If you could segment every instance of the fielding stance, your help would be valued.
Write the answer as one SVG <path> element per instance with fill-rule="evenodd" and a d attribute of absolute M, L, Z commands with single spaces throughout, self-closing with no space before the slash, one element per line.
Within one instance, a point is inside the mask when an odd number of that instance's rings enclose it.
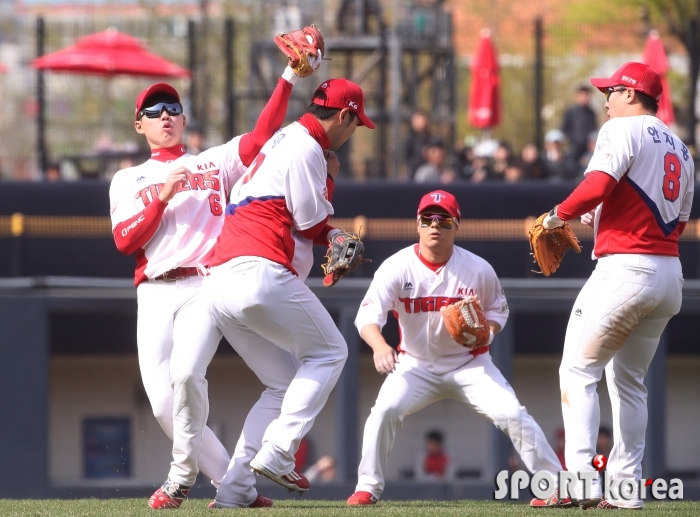
<path fill-rule="evenodd" d="M 347 346 L 331 317 L 318 299 L 297 275 L 297 268 L 308 272 L 313 261 L 310 244 L 303 257 L 298 256 L 294 232 L 309 240 L 319 239 L 328 244 L 328 220 L 333 211 L 327 192 L 327 167 L 324 151 L 340 147 L 354 132 L 358 125 L 375 126 L 364 112 L 363 93 L 359 86 L 345 79 L 329 79 L 319 86 L 306 113 L 296 122 L 279 131 L 263 148 L 253 164 L 232 192 L 223 229 L 215 248 L 215 255 L 205 289 L 211 295 L 211 315 L 224 335 L 268 389 L 248 415 L 244 429 L 245 441 L 250 443 L 247 451 L 240 441 L 242 457 L 234 454 L 230 468 L 217 493 L 216 506 L 238 506 L 242 498 L 255 498 L 254 479 L 239 480 L 235 472 L 244 464 L 291 490 L 306 491 L 309 487 L 308 480 L 294 470 L 294 457 L 301 439 L 309 430 L 336 383 L 347 356 Z"/>
<path fill-rule="evenodd" d="M 457 201 L 452 194 L 438 190 L 425 195 L 420 201 L 417 220 L 419 243 L 403 249 L 386 260 L 377 271 L 359 310 L 355 323 L 362 337 L 373 349 L 375 366 L 378 372 L 388 374 L 364 428 L 362 458 L 359 466 L 357 490 L 347 501 L 348 505 L 376 504 L 384 489 L 384 472 L 395 438 L 395 428 L 407 416 L 438 400 L 452 398 L 460 401 L 486 417 L 511 438 L 526 467 L 532 472 L 547 471 L 557 476 L 562 467 L 539 426 L 519 402 L 513 390 L 491 360 L 488 345 L 495 334 L 505 325 L 509 311 L 500 283 L 492 267 L 483 259 L 453 244 L 461 216 Z M 487 328 L 484 346 L 470 350 L 455 341 L 445 327 L 440 309 L 468 296 L 478 296 L 491 329 L 490 339 Z M 389 311 L 395 311 L 403 338 L 398 353 L 385 341 L 381 333 Z"/>
<path fill-rule="evenodd" d="M 553 209 L 542 224 L 548 230 L 580 216 L 587 225 L 593 222 L 595 233 L 594 258 L 598 258 L 597 266 L 574 303 L 567 328 L 560 372 L 561 397 L 566 439 L 565 454 L 567 468 L 572 472 L 592 471 L 600 420 L 600 409 L 596 388 L 604 369 L 612 406 L 614 443 L 607 465 L 607 472 L 615 481 L 632 480 L 639 486 L 647 420 L 647 391 L 643 382 L 665 326 L 681 308 L 683 279 L 677 242 L 689 218 L 694 192 L 694 162 L 688 149 L 678 137 L 655 116 L 662 89 L 660 78 L 648 65 L 631 62 L 624 65 L 609 78 L 591 78 L 591 83 L 605 94 L 608 120 L 601 128 L 594 153 L 586 171 L 586 178 L 565 201 Z M 606 509 L 644 507 L 638 493 L 628 500 L 617 495 L 605 501 L 598 479 L 589 497 L 583 499 L 580 486 L 577 495 L 580 506 Z"/>
<path fill-rule="evenodd" d="M 188 393 L 182 392 L 183 382 L 192 374 L 189 370 L 201 347 L 214 353 L 222 335 L 210 318 L 207 304 L 200 301 L 202 279 L 197 272 L 197 264 L 207 264 L 223 224 L 223 209 L 229 192 L 265 143 L 280 126 L 283 121 L 292 87 L 298 78 L 288 66 L 253 131 L 195 156 L 187 155 L 181 141 L 186 122 L 178 92 L 169 84 L 157 83 L 144 90 L 135 101 L 136 132 L 144 135 L 151 149 L 151 159 L 141 165 L 119 171 L 109 187 L 114 240 L 123 254 L 136 253 L 135 283 L 138 297 L 137 343 L 142 380 L 155 416 L 168 437 L 192 449 L 174 450 L 171 471 L 167 481 L 148 501 L 152 508 L 178 508 L 195 480 L 189 472 L 197 472 L 196 463 L 217 487 L 225 473 L 229 460 L 228 453 L 211 430 L 205 426 L 208 403 L 206 379 Z M 177 439 L 178 435 L 194 435 L 193 429 L 183 427 L 183 398 L 193 400 L 190 410 L 202 417 L 199 440 Z M 322 59 L 319 55 L 312 64 L 317 67 Z"/>

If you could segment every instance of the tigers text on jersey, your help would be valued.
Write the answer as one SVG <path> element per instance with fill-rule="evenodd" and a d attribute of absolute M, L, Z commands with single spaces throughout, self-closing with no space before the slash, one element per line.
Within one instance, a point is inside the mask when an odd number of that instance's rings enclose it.
<path fill-rule="evenodd" d="M 136 258 L 137 264 L 135 279 L 136 285 L 148 278 L 154 278 L 177 267 L 193 267 L 199 263 L 207 264 L 222 226 L 226 195 L 245 170 L 239 155 L 240 135 L 223 145 L 209 149 L 196 156 L 178 153 L 172 156 L 154 156 L 143 164 L 116 172 L 110 187 L 111 218 L 113 230 L 121 223 L 135 217 L 157 198 L 158 194 L 170 171 L 183 165 L 191 172 L 188 183 L 169 201 L 154 234 L 137 252 Z M 144 222 L 142 217 L 133 220 L 129 225 L 119 229 L 120 233 L 115 238 L 128 238 L 128 233 Z M 168 150 L 159 150 L 162 154 Z"/>
<path fill-rule="evenodd" d="M 226 211 L 224 226 L 216 245 L 212 265 L 218 265 L 239 256 L 259 256 L 283 265 L 296 274 L 292 261 L 308 273 L 313 257 L 311 253 L 303 253 L 306 263 L 301 264 L 299 254 L 295 260 L 295 240 L 292 234 L 292 228 L 301 231 L 311 228 L 328 218 L 334 211 L 328 199 L 326 158 L 320 145 L 299 122 L 295 122 L 276 133 L 263 147 L 260 153 L 233 189 Z"/>
<path fill-rule="evenodd" d="M 472 359 L 470 351 L 454 341 L 445 327 L 440 311 L 441 307 L 446 306 L 470 295 L 478 296 L 488 319 L 505 327 L 509 312 L 505 296 L 494 270 L 484 259 L 462 248 L 455 246 L 452 256 L 444 266 L 435 272 L 423 263 L 418 255 L 418 243 L 400 251 L 388 258 L 378 269 L 358 312 L 355 323 L 359 331 L 368 324 L 376 324 L 381 328 L 385 325 L 388 311 L 393 311 L 398 319 L 401 336 L 400 351 L 415 358 L 430 371 L 439 374 L 455 370 Z M 478 351 L 486 351 L 486 347 Z"/>
<path fill-rule="evenodd" d="M 586 171 L 603 171 L 617 180 L 618 184 L 612 192 L 596 210 L 595 225 L 595 256 L 619 253 L 631 253 L 678 256 L 679 222 L 688 221 L 694 193 L 694 162 L 687 147 L 673 132 L 654 116 L 640 115 L 627 117 L 616 117 L 606 122 L 599 132 L 596 148 Z"/>

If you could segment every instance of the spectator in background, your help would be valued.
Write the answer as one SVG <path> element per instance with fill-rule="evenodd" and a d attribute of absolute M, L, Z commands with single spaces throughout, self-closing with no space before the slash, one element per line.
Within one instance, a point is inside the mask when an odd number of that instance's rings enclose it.
<path fill-rule="evenodd" d="M 578 179 L 582 179 L 585 171 L 595 151 L 598 134 L 597 130 L 590 133 L 588 137 L 587 144 L 587 148 L 585 153 L 581 155 L 578 161 Z"/>
<path fill-rule="evenodd" d="M 569 153 L 572 161 L 578 162 L 582 155 L 586 152 L 588 137 L 590 133 L 597 130 L 596 114 L 590 106 L 590 100 L 591 88 L 586 85 L 580 85 L 577 90 L 575 100 L 575 104 L 569 107 L 565 112 L 563 117 L 561 130 L 565 135 L 569 144 Z"/>
<path fill-rule="evenodd" d="M 455 172 L 445 165 L 445 150 L 441 139 L 432 136 L 426 148 L 426 163 L 420 166 L 415 173 L 415 182 L 420 183 L 437 182 L 446 183 L 450 183 L 455 180 Z"/>
<path fill-rule="evenodd" d="M 43 175 L 45 181 L 52 182 L 61 181 L 62 177 L 59 164 L 57 163 L 48 163 Z"/>
<path fill-rule="evenodd" d="M 463 180 L 466 179 L 470 179 L 474 171 L 473 166 L 475 156 L 472 146 L 466 145 L 463 147 L 456 146 L 455 151 L 455 162 L 454 167 L 458 178 Z"/>
<path fill-rule="evenodd" d="M 473 161 L 472 166 L 473 171 L 471 177 L 471 182 L 478 183 L 490 177 L 491 177 L 492 173 L 489 165 L 489 161 L 487 157 L 483 156 L 475 156 Z"/>
<path fill-rule="evenodd" d="M 506 182 L 511 183 L 517 182 L 523 179 L 524 175 L 523 170 L 518 163 L 513 163 L 507 167 L 504 173 L 504 177 L 503 178 Z"/>
<path fill-rule="evenodd" d="M 596 452 L 603 455 L 608 458 L 612 449 L 613 445 L 613 438 L 611 430 L 605 426 L 600 426 L 596 444 Z"/>
<path fill-rule="evenodd" d="M 337 471 L 335 459 L 329 455 L 325 455 L 318 460 L 318 461 L 303 473 L 310 482 L 333 482 L 336 478 Z"/>
<path fill-rule="evenodd" d="M 522 148 L 520 156 L 519 165 L 523 172 L 523 178 L 528 179 L 545 179 L 549 176 L 549 172 L 545 163 L 541 156 L 539 151 L 536 145 L 532 143 L 527 143 Z"/>
<path fill-rule="evenodd" d="M 506 170 L 514 164 L 511 144 L 507 141 L 500 141 L 495 151 L 493 157 L 493 162 L 491 168 L 492 175 L 490 179 L 494 179 L 501 180 L 505 179 Z"/>
<path fill-rule="evenodd" d="M 427 114 L 422 111 L 415 111 L 411 118 L 411 125 L 406 142 L 405 151 L 405 157 L 410 178 L 414 178 L 418 168 L 426 162 L 425 149 L 431 136 Z"/>
<path fill-rule="evenodd" d="M 577 165 L 569 156 L 564 153 L 564 134 L 559 129 L 552 129 L 545 134 L 545 149 L 544 160 L 549 173 L 550 178 L 558 180 L 567 180 L 576 178 L 577 169 Z"/>
<path fill-rule="evenodd" d="M 446 481 L 454 478 L 454 467 L 453 462 L 449 455 L 445 452 L 443 445 L 443 435 L 440 431 L 432 430 L 426 434 L 425 441 L 425 449 L 418 455 L 415 467 L 415 476 L 417 480 L 424 481 Z"/>
<path fill-rule="evenodd" d="M 196 156 L 205 150 L 204 136 L 203 131 L 200 125 L 194 121 L 189 123 L 186 128 L 185 142 L 185 150 L 191 155 Z"/>

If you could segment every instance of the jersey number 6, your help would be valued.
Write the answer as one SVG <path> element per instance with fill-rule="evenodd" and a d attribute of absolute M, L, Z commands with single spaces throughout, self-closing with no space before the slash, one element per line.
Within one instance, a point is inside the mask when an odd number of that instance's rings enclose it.
<path fill-rule="evenodd" d="M 209 201 L 210 207 L 212 214 L 216 216 L 220 216 L 223 212 L 223 210 L 220 201 L 220 197 L 218 193 L 214 193 L 209 196 Z"/>
<path fill-rule="evenodd" d="M 664 157 L 664 169 L 663 186 L 662 188 L 665 199 L 674 202 L 680 196 L 680 187 L 681 165 L 680 161 L 676 154 L 668 151 Z"/>

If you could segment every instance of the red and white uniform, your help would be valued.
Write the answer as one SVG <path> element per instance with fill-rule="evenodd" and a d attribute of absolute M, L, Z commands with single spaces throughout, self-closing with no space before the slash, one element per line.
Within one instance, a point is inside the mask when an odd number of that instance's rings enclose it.
<path fill-rule="evenodd" d="M 212 317 L 225 336 L 267 388 L 249 414 L 228 471 L 219 488 L 216 500 L 221 506 L 238 507 L 249 505 L 257 496 L 249 466 L 252 458 L 279 476 L 289 474 L 293 469 L 300 440 L 309 430 L 336 383 L 347 356 L 347 345 L 328 312 L 303 281 L 312 264 L 311 241 L 327 242 L 329 216 L 333 213 L 327 181 L 326 161 L 323 152 L 329 145 L 325 133 L 315 118 L 306 113 L 300 120 L 277 132 L 263 148 L 253 164 L 234 188 L 226 214 L 225 224 L 216 246 L 210 275 L 205 280 L 205 290 L 210 296 Z"/>
<path fill-rule="evenodd" d="M 678 249 L 678 239 L 689 218 L 694 189 L 694 165 L 688 149 L 678 137 L 656 117 L 649 115 L 612 118 L 601 127 L 595 151 L 587 170 L 587 179 L 556 209 L 560 219 L 569 220 L 595 208 L 595 239 L 594 258 L 598 258 L 596 269 L 581 291 L 572 309 L 567 329 L 560 372 L 560 383 L 566 438 L 566 465 L 570 471 L 591 471 L 600 421 L 600 412 L 596 387 L 604 369 L 612 404 L 614 445 L 606 469 L 615 480 L 629 479 L 640 480 L 647 419 L 646 390 L 643 381 L 663 331 L 670 318 L 681 309 L 683 279 Z M 612 502 L 619 507 L 640 508 L 644 502 L 637 496 L 630 500 L 614 497 Z M 594 486 L 594 497 L 601 497 L 601 487 L 598 481 Z"/>
<path fill-rule="evenodd" d="M 137 287 L 138 311 L 137 341 L 142 379 L 154 413 L 164 431 L 174 442 L 170 479 L 185 486 L 193 486 L 198 467 L 217 485 L 225 473 L 229 458 L 225 449 L 206 425 L 208 398 L 204 375 L 221 337 L 201 296 L 202 280 L 193 269 L 199 264 L 208 265 L 215 243 L 223 225 L 225 204 L 229 192 L 267 140 L 282 123 L 293 85 L 281 78 L 254 130 L 195 156 L 187 155 L 182 145 L 152 151 L 151 159 L 141 165 L 119 171 L 112 180 L 110 196 L 113 233 L 118 249 L 125 254 L 136 253 L 135 283 Z M 190 172 L 188 183 L 166 204 L 159 200 L 158 193 L 170 171 L 184 165 Z M 175 269 L 182 278 L 172 281 L 158 277 Z M 191 416 L 197 421 L 196 427 L 183 425 Z"/>
<path fill-rule="evenodd" d="M 485 416 L 510 437 L 525 465 L 532 472 L 544 470 L 556 475 L 562 468 L 538 425 L 519 402 L 513 390 L 493 363 L 487 346 L 472 352 L 453 341 L 445 326 L 439 309 L 470 295 L 477 295 L 490 322 L 504 327 L 509 313 L 506 299 L 494 270 L 485 260 L 462 248 L 455 246 L 451 258 L 443 265 L 432 264 L 421 257 L 418 244 L 406 248 L 391 256 L 379 267 L 360 307 L 355 322 L 359 331 L 371 323 L 383 327 L 390 311 L 397 315 L 401 335 L 400 354 L 396 368 L 385 380 L 364 429 L 362 456 L 358 471 L 357 491 L 369 492 L 379 499 L 385 486 L 384 476 L 387 460 L 393 446 L 396 426 L 407 416 L 438 400 L 452 398 L 463 402 Z"/>

